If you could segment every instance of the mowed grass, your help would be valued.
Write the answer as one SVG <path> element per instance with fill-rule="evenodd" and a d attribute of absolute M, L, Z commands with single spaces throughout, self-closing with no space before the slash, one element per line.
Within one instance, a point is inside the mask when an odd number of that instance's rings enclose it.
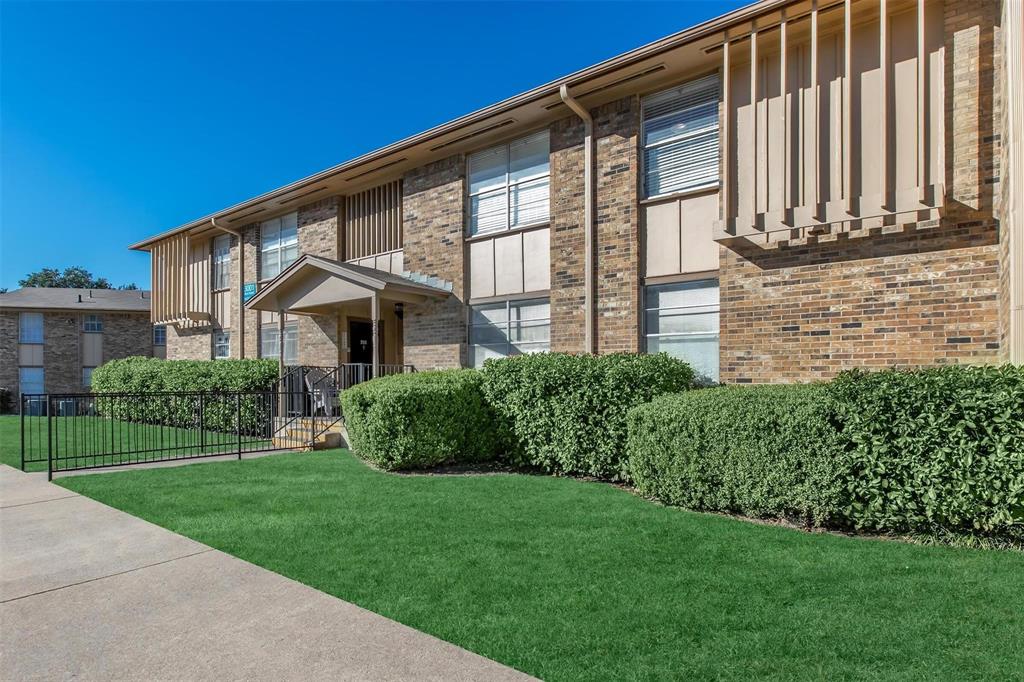
<path fill-rule="evenodd" d="M 344 450 L 63 478 L 61 485 L 523 671 L 550 680 L 601 679 L 1018 679 L 1024 670 L 1024 554 L 931 547 L 803 532 L 663 507 L 608 485 L 562 478 L 521 475 L 409 476 L 376 472 Z"/>
<path fill-rule="evenodd" d="M 202 442 L 198 430 L 136 423 L 91 416 L 54 417 L 49 427 L 46 417 L 26 416 L 23 424 L 19 415 L 2 415 L 0 419 L 0 462 L 16 468 L 21 468 L 22 428 L 25 434 L 25 471 L 46 471 L 48 455 L 48 428 L 52 428 L 54 469 L 114 465 L 125 462 L 153 461 L 221 452 L 229 453 L 237 450 L 237 435 L 206 430 Z M 248 450 L 263 448 L 268 442 L 246 436 L 243 447 Z"/>

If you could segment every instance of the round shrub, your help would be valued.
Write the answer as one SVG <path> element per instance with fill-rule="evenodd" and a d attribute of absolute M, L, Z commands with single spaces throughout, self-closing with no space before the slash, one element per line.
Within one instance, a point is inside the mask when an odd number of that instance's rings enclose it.
<path fill-rule="evenodd" d="M 843 456 L 843 444 L 837 429 L 835 403 L 820 385 L 792 385 L 712 388 L 661 397 L 628 413 L 628 447 L 630 473 L 637 489 L 643 495 L 692 509 L 729 512 L 764 518 L 787 518 L 811 525 L 842 524 L 843 494 L 847 478 Z"/>
<path fill-rule="evenodd" d="M 553 473 L 588 475 L 606 479 L 623 480 L 628 478 L 625 453 L 627 429 L 626 414 L 629 409 L 663 394 L 682 391 L 691 387 L 694 375 L 689 365 L 666 355 L 611 354 L 598 356 L 543 353 L 487 360 L 482 371 L 484 379 L 483 389 L 488 401 L 501 420 L 501 429 L 511 437 L 509 456 L 513 464 L 538 467 Z"/>
<path fill-rule="evenodd" d="M 971 367 L 953 366 L 913 371 L 851 372 L 840 375 L 828 388 L 840 410 L 841 429 L 847 442 L 848 476 L 846 483 L 847 517 L 857 528 L 888 531 L 1024 537 L 1024 368 L 1007 365 L 1000 367 Z"/>
<path fill-rule="evenodd" d="M 354 451 L 379 467 L 388 470 L 416 469 L 456 463 L 471 463 L 494 459 L 500 448 L 493 411 L 486 403 L 481 389 L 482 377 L 477 370 L 466 369 L 411 373 L 378 378 L 355 386 L 342 392 L 341 402 L 345 423 Z"/>

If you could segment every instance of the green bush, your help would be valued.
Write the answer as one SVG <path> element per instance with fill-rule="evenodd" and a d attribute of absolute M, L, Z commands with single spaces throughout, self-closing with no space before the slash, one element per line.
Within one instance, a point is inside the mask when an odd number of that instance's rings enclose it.
<path fill-rule="evenodd" d="M 852 372 L 841 375 L 828 388 L 838 405 L 848 452 L 847 517 L 856 528 L 883 531 L 938 533 L 1024 537 L 1024 368 L 1007 365 L 1002 367 L 947 367 L 915 371 Z"/>
<path fill-rule="evenodd" d="M 818 526 L 841 521 L 844 482 L 843 447 L 837 428 L 837 407 L 822 386 L 812 385 L 708 388 L 659 398 L 631 410 L 628 416 L 628 446 L 630 473 L 639 493 L 668 503 L 698 510 L 722 511 L 764 518 L 787 518 Z"/>
<path fill-rule="evenodd" d="M 668 503 L 696 509 L 735 512 L 757 517 L 789 517 L 820 525 L 988 544 L 990 540 L 1018 543 L 1024 540 L 1024 369 L 1015 367 L 953 367 L 913 371 L 849 372 L 828 384 L 707 389 L 660 399 L 630 412 L 628 450 L 632 477 L 641 493 Z"/>
<path fill-rule="evenodd" d="M 500 448 L 494 415 L 484 399 L 481 388 L 482 376 L 476 369 L 422 372 L 389 376 L 362 383 L 342 392 L 341 403 L 346 427 L 356 453 L 386 470 L 427 468 L 444 464 L 478 462 L 495 458 Z"/>
<path fill-rule="evenodd" d="M 211 431 L 234 432 L 240 427 L 244 434 L 257 435 L 264 433 L 273 408 L 273 397 L 266 395 L 241 396 L 237 401 L 233 396 L 216 396 L 220 392 L 254 392 L 274 390 L 278 375 L 278 364 L 275 360 L 254 359 L 195 361 L 132 357 L 109 362 L 93 370 L 91 391 L 98 396 L 95 403 L 98 414 L 122 420 L 187 428 L 201 428 Z M 102 394 L 129 394 L 124 397 L 103 397 Z M 199 393 L 209 394 L 202 398 L 201 423 Z M 191 395 L 151 395 L 160 393 L 187 394 Z"/>
<path fill-rule="evenodd" d="M 131 393 L 161 391 L 175 392 L 260 391 L 274 388 L 278 377 L 278 361 L 265 359 L 213 360 L 166 360 L 144 357 L 131 357 L 111 361 L 95 369 L 92 376 L 92 392 L 97 393 Z"/>
<path fill-rule="evenodd" d="M 488 360 L 482 371 L 486 398 L 501 420 L 501 430 L 510 434 L 510 457 L 513 464 L 539 467 L 554 473 L 587 475 L 610 479 L 628 479 L 624 452 L 627 432 L 626 413 L 630 408 L 664 394 L 686 390 L 693 384 L 693 373 L 689 365 L 664 354 L 647 355 L 615 354 L 598 356 L 543 353 Z"/>

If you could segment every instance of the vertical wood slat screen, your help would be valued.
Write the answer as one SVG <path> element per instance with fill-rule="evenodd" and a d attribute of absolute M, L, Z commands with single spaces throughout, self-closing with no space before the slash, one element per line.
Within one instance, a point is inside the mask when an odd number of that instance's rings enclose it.
<path fill-rule="evenodd" d="M 193 327 L 209 319 L 210 307 L 210 272 L 211 264 L 208 239 L 193 242 L 186 233 L 160 241 L 154 245 L 151 254 L 151 321 L 160 324 L 176 324 L 186 327 Z"/>
<path fill-rule="evenodd" d="M 400 180 L 366 190 L 347 197 L 345 204 L 344 251 L 344 261 L 398 250 L 402 248 L 402 188 Z"/>
<path fill-rule="evenodd" d="M 749 30 L 725 36 L 723 47 L 722 185 L 724 218 L 717 226 L 728 234 L 743 235 L 895 215 L 939 208 L 943 201 L 942 149 L 944 133 L 940 115 L 944 108 L 942 0 L 917 0 L 912 3 L 812 0 L 807 13 L 793 14 L 781 7 L 774 23 L 749 22 Z"/>

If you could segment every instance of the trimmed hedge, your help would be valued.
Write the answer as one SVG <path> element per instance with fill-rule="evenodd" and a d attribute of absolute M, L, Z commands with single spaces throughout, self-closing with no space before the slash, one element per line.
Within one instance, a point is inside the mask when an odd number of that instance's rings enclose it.
<path fill-rule="evenodd" d="M 181 393 L 255 392 L 273 390 L 278 377 L 278 364 L 275 360 L 255 359 L 195 361 L 181 360 L 164 360 L 142 356 L 110 361 L 93 371 L 91 390 L 95 394 L 113 393 L 144 394 L 168 392 Z M 135 397 L 96 399 L 98 414 L 126 421 L 190 428 L 199 427 L 199 396 L 157 396 Z M 265 432 L 265 426 L 273 401 L 264 396 L 243 396 L 237 405 L 233 397 L 208 396 L 203 400 L 202 425 L 204 430 L 234 433 L 240 428 L 244 434 L 259 435 Z"/>
<path fill-rule="evenodd" d="M 1008 365 L 1000 367 L 947 367 L 915 371 L 852 372 L 841 375 L 829 387 L 840 409 L 843 432 L 847 441 L 848 495 L 848 520 L 859 529 L 936 534 L 946 532 L 1024 538 L 1024 368 Z"/>
<path fill-rule="evenodd" d="M 273 389 L 278 378 L 278 361 L 265 359 L 211 360 L 166 360 L 144 357 L 130 357 L 108 362 L 93 371 L 91 388 L 94 393 L 133 393 L 161 391 L 174 392 L 259 391 Z"/>
<path fill-rule="evenodd" d="M 694 375 L 689 365 L 665 354 L 644 355 L 616 354 L 597 356 L 542 353 L 487 360 L 482 371 L 484 394 L 501 421 L 500 428 L 511 437 L 509 457 L 514 465 L 539 467 L 553 473 L 586 475 L 609 479 L 628 479 L 628 473 L 624 454 L 627 434 L 626 415 L 629 409 L 663 394 L 683 391 L 691 387 Z"/>
<path fill-rule="evenodd" d="M 825 385 L 715 388 L 664 398 L 630 412 L 628 449 L 633 478 L 639 491 L 665 502 L 697 509 L 733 512 L 759 517 L 790 517 L 829 527 L 959 538 L 966 536 L 1024 541 L 1024 368 L 1006 367 L 948 367 L 916 371 L 850 372 Z"/>
<path fill-rule="evenodd" d="M 482 376 L 477 370 L 465 369 L 413 373 L 383 377 L 359 384 L 341 393 L 341 403 L 347 430 L 356 453 L 383 469 L 394 470 L 425 468 L 446 464 L 478 462 L 493 459 L 500 449 L 500 439 L 496 430 L 494 413 L 485 401 L 481 388 Z"/>
<path fill-rule="evenodd" d="M 628 416 L 628 450 L 630 471 L 637 490 L 645 496 L 692 509 L 731 512 L 759 518 L 787 518 L 815 525 L 825 525 L 841 519 L 845 479 L 842 469 L 843 446 L 837 428 L 837 407 L 822 386 L 785 385 L 775 386 L 709 388 L 676 395 L 664 396 L 632 410 Z"/>

